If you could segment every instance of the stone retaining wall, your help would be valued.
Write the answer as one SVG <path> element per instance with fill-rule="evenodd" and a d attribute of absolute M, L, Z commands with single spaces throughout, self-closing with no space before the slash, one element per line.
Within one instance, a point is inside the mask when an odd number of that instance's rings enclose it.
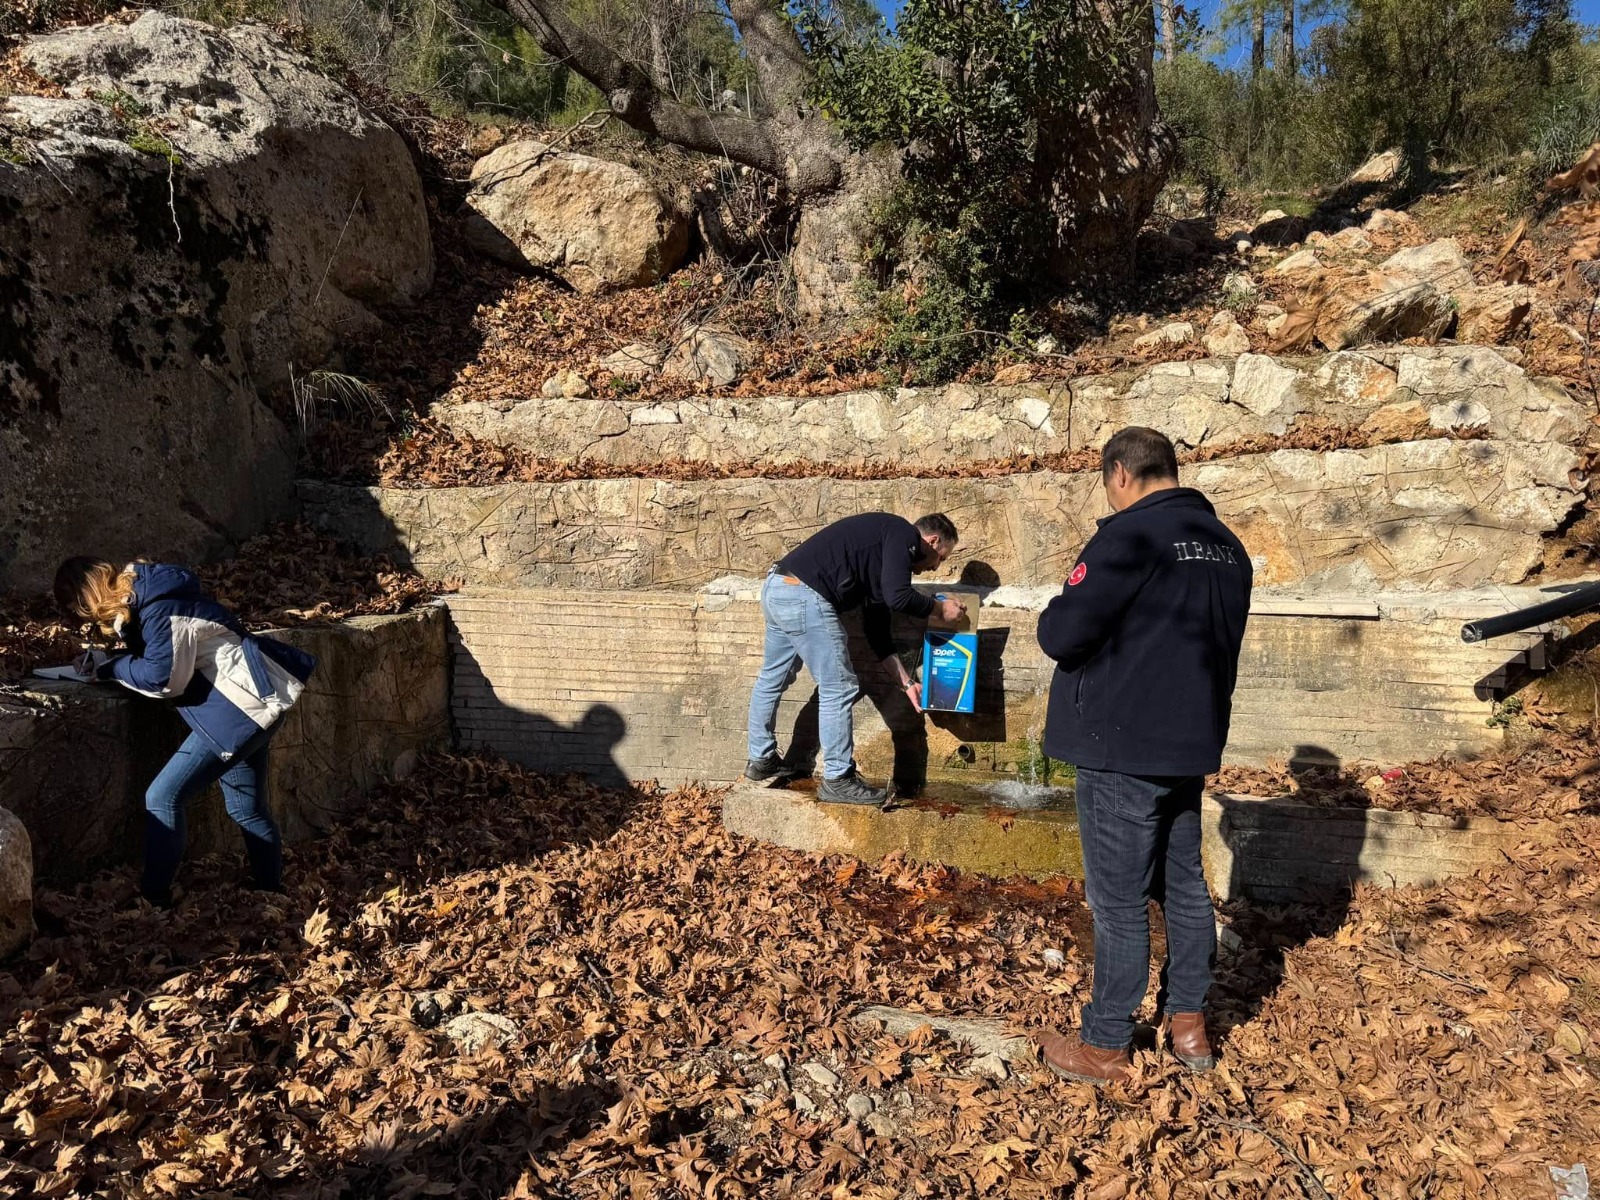
<path fill-rule="evenodd" d="M 1106 509 L 1098 473 L 1039 472 L 990 478 L 855 480 L 758 478 L 685 483 L 633 478 L 432 489 L 362 488 L 308 480 L 299 485 L 303 514 L 314 526 L 370 553 L 395 554 L 429 577 L 462 579 L 472 586 L 550 586 L 605 589 L 696 586 L 728 573 L 759 574 L 800 541 L 833 520 L 861 511 L 948 512 L 963 533 L 954 568 L 981 562 L 983 579 L 1009 584 L 1059 584 Z M 1325 586 L 1454 588 L 1521 581 L 1540 562 L 1544 540 L 1581 501 L 1577 455 L 1556 443 L 1433 440 L 1331 452 L 1286 450 L 1186 467 L 1182 480 L 1206 493 L 1255 558 L 1258 584 L 1291 584 L 1319 577 Z"/>
<path fill-rule="evenodd" d="M 1222 445 L 1255 435 L 1280 434 L 1303 415 L 1353 427 L 1384 411 L 1379 420 L 1441 431 L 1481 428 L 1495 438 L 1572 443 L 1588 428 L 1588 413 L 1554 381 L 1535 379 L 1493 349 L 1467 346 L 1346 351 L 1316 359 L 1276 359 L 1262 355 L 1168 363 L 1065 382 L 1008 387 L 962 384 L 920 389 L 893 389 L 818 397 L 704 397 L 664 402 L 531 396 L 498 404 L 440 402 L 431 412 L 457 432 L 560 459 L 651 467 L 669 459 L 714 463 L 793 462 L 930 467 L 1100 447 L 1113 430 L 1131 424 L 1160 427 L 1187 449 Z"/>
<path fill-rule="evenodd" d="M 408 771 L 419 751 L 446 743 L 449 739 L 446 622 L 442 608 L 432 606 L 399 616 L 356 618 L 334 626 L 276 631 L 273 636 L 318 655 L 319 670 L 273 742 L 270 800 L 288 841 L 304 840 L 324 832 L 381 780 Z M 25 689 L 0 696 L 0 805 L 21 817 L 33 842 L 36 876 L 47 884 L 69 883 L 105 866 L 136 858 L 140 849 L 144 790 L 187 731 L 169 705 L 136 696 L 120 688 L 39 681 Z M 190 855 L 241 851 L 239 836 L 215 790 L 190 812 Z"/>
<path fill-rule="evenodd" d="M 585 771 L 606 781 L 729 782 L 743 771 L 748 693 L 759 667 L 763 625 L 749 584 L 714 592 L 477 591 L 448 598 L 455 638 L 453 713 L 458 739 L 544 771 Z M 1502 734 L 1485 723 L 1492 712 L 1485 681 L 1513 685 L 1528 656 L 1542 652 L 1543 636 L 1536 632 L 1469 646 L 1458 639 L 1461 621 L 1548 598 L 1530 589 L 1496 589 L 1479 595 L 1311 597 L 1258 595 L 1243 654 L 1228 761 L 1258 765 L 1270 760 L 1399 762 L 1488 751 L 1501 744 Z M 986 605 L 980 612 L 978 710 L 974 716 L 913 713 L 858 637 L 854 648 L 866 698 L 856 706 L 857 757 L 868 773 L 914 785 L 925 776 L 937 779 L 1017 778 L 1038 769 L 1038 739 L 1052 666 L 1037 648 L 1035 611 Z M 782 745 L 815 746 L 814 686 L 802 675 L 781 705 L 779 724 Z M 909 656 L 920 652 L 920 629 L 908 622 L 897 627 L 896 638 Z"/>

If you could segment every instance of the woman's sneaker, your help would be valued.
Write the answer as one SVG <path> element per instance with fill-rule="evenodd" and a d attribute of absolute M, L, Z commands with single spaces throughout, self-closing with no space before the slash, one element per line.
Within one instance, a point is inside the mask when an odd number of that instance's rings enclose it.
<path fill-rule="evenodd" d="M 818 799 L 823 802 L 875 806 L 884 804 L 887 799 L 887 790 L 873 787 L 853 770 L 847 774 L 834 779 L 824 779 L 818 791 Z"/>

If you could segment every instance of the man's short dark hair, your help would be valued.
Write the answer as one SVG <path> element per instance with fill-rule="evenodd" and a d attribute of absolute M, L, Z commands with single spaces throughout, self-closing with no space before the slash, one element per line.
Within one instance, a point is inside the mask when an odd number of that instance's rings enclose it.
<path fill-rule="evenodd" d="M 1178 469 L 1175 448 L 1170 439 L 1154 428 L 1132 426 L 1120 430 L 1109 439 L 1102 452 L 1102 477 L 1109 479 L 1115 465 L 1121 464 L 1135 482 L 1167 480 L 1177 481 Z"/>
<path fill-rule="evenodd" d="M 948 517 L 940 512 L 921 517 L 914 524 L 920 534 L 936 536 L 946 549 L 953 549 L 958 543 L 959 538 L 956 527 Z"/>

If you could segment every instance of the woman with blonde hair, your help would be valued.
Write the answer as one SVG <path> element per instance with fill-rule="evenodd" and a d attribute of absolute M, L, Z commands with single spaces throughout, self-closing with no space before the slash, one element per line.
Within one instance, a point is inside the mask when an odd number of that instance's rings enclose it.
<path fill-rule="evenodd" d="M 185 806 L 213 783 L 220 783 L 228 812 L 243 832 L 254 887 L 280 891 L 282 870 L 281 837 L 267 802 L 268 748 L 284 712 L 296 701 L 315 666 L 315 658 L 291 646 L 247 632 L 235 614 L 205 594 L 198 578 L 184 567 L 139 561 L 120 568 L 102 560 L 77 556 L 61 564 L 54 583 L 55 603 L 67 615 L 92 622 L 122 640 L 127 652 L 109 657 L 94 651 L 80 661 L 80 670 L 102 682 L 115 681 L 142 695 L 172 701 L 192 732 L 147 790 L 144 869 L 139 890 L 153 905 L 168 907 L 173 903 L 171 888 L 185 849 Z"/>

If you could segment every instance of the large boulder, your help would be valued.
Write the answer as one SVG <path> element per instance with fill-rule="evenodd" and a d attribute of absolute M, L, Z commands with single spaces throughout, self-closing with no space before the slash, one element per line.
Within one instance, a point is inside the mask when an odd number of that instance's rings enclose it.
<path fill-rule="evenodd" d="M 550 271 L 586 295 L 656 283 L 683 261 L 688 246 L 688 221 L 640 173 L 623 164 L 554 149 L 540 142 L 529 140 L 505 144 L 477 162 L 473 169 L 465 232 L 473 247 L 513 266 Z"/>
<path fill-rule="evenodd" d="M 0 808 L 0 960 L 4 959 L 26 944 L 33 931 L 32 904 L 32 882 L 33 876 L 31 843 L 26 829 L 18 818 L 6 808 Z"/>
<path fill-rule="evenodd" d="M 292 510 L 294 439 L 262 400 L 269 393 L 287 394 L 292 373 L 323 366 L 342 339 L 379 329 L 381 309 L 417 300 L 431 282 L 432 255 L 420 180 L 402 138 L 262 27 L 244 24 L 228 31 L 150 11 L 131 23 L 75 28 L 23 44 L 22 62 L 65 89 L 65 96 L 13 95 L 0 101 L 0 134 L 17 152 L 0 161 L 0 310 L 0 513 L 0 587 L 43 587 L 63 552 L 205 557 Z"/>

